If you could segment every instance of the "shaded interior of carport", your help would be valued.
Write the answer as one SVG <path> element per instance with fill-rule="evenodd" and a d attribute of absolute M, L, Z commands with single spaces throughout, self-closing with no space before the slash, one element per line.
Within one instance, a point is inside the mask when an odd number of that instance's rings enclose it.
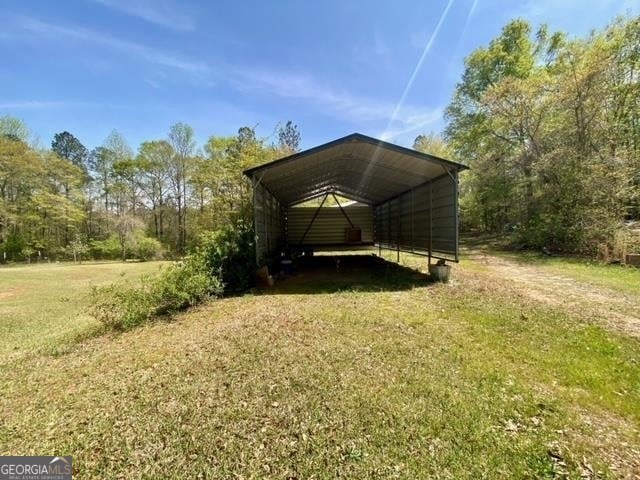
<path fill-rule="evenodd" d="M 412 253 L 440 259 L 458 261 L 458 177 L 463 165 L 360 134 L 353 134 L 319 146 L 245 171 L 253 186 L 254 224 L 256 235 L 256 257 L 259 265 L 268 263 L 285 253 L 353 249 L 372 247 Z M 337 205 L 325 206 L 325 199 L 335 194 L 354 200 L 345 206 L 335 197 Z M 311 207 L 300 205 L 314 198 L 321 198 L 320 205 Z"/>

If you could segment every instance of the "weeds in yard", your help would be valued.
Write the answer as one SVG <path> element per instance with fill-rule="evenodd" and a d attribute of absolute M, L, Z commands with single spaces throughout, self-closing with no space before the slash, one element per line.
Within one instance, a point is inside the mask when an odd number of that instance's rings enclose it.
<path fill-rule="evenodd" d="M 159 316 L 173 313 L 198 303 L 210 295 L 216 295 L 222 292 L 222 287 L 220 282 L 217 278 L 212 276 L 197 262 L 192 258 L 185 262 L 169 266 L 156 276 L 150 277 L 143 277 L 137 286 L 132 286 L 126 283 L 117 283 L 110 285 L 93 288 L 91 297 L 92 301 L 89 313 L 103 324 L 107 329 L 118 330 L 127 330 Z"/>

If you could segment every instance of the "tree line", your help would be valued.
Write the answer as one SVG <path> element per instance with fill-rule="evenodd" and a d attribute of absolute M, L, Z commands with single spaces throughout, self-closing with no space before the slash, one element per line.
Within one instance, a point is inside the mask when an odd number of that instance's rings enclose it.
<path fill-rule="evenodd" d="M 171 126 L 166 138 L 143 141 L 135 152 L 116 129 L 97 147 L 89 149 L 70 132 L 64 131 L 56 134 L 47 149 L 34 147 L 29 129 L 21 120 L 6 116 L 0 118 L 0 252 L 2 261 L 23 260 L 102 258 L 150 258 L 163 253 L 179 256 L 195 243 L 202 232 L 211 231 L 249 214 L 250 187 L 241 174 L 244 169 L 297 151 L 301 139 L 298 127 L 290 121 L 278 127 L 275 140 L 259 138 L 252 127 L 241 127 L 235 136 L 211 136 L 201 148 L 196 145 L 193 128 L 179 122 Z"/>
<path fill-rule="evenodd" d="M 545 24 L 537 29 L 520 19 L 509 22 L 489 45 L 475 50 L 465 60 L 465 69 L 446 112 L 447 124 L 443 138 L 433 134 L 417 136 L 413 148 L 467 164 L 472 168 L 462 176 L 461 207 L 463 228 L 506 235 L 519 246 L 619 258 L 625 251 L 640 250 L 640 241 L 632 228 L 640 219 L 640 17 L 622 17 L 582 38 L 570 38 L 562 32 L 551 32 Z M 278 127 L 274 140 L 258 138 L 254 128 L 242 127 L 235 136 L 211 136 L 203 146 L 196 146 L 193 129 L 185 123 L 173 124 L 165 138 L 141 142 L 135 153 L 120 133 L 113 131 L 101 145 L 89 150 L 71 132 L 56 133 L 48 149 L 34 147 L 27 125 L 12 117 L 0 117 L 0 252 L 4 260 L 43 258 L 74 258 L 91 255 L 97 258 L 151 257 L 161 251 L 180 256 L 205 232 L 250 215 L 250 187 L 241 170 L 298 151 L 301 133 L 291 121 Z"/>
<path fill-rule="evenodd" d="M 640 249 L 640 242 L 630 227 L 640 219 L 640 17 L 617 18 L 605 28 L 593 32 L 583 38 L 569 38 L 562 32 L 552 32 L 544 25 L 535 31 L 526 21 L 516 20 L 507 24 L 498 37 L 466 58 L 464 72 L 446 112 L 448 122 L 445 132 L 446 148 L 455 158 L 472 167 L 463 180 L 461 204 L 465 228 L 507 234 L 520 246 L 619 257 L 625 250 Z M 432 145 L 433 138 L 417 138 L 416 148 Z"/>

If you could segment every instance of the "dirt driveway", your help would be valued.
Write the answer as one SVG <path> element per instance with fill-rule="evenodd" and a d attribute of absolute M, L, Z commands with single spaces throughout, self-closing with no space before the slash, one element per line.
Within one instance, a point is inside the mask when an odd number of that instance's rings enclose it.
<path fill-rule="evenodd" d="M 611 329 L 640 339 L 640 297 L 562 275 L 552 271 L 544 266 L 521 263 L 501 256 L 493 255 L 485 251 L 472 249 L 467 252 L 472 260 L 486 268 L 488 272 L 510 282 L 534 300 L 562 307 L 577 312 L 586 317 L 594 319 Z"/>

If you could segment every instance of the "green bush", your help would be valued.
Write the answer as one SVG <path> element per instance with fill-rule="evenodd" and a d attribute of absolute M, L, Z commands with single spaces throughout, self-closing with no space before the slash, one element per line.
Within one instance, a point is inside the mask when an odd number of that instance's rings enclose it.
<path fill-rule="evenodd" d="M 172 265 L 159 276 L 154 283 L 152 293 L 155 303 L 155 309 L 154 314 L 164 314 L 171 313 L 196 304 L 208 296 L 222 294 L 222 286 L 217 277 L 209 275 L 202 267 L 198 258 L 190 257 L 183 263 Z"/>
<path fill-rule="evenodd" d="M 162 245 L 157 239 L 144 236 L 135 237 L 135 243 L 132 247 L 132 252 L 134 257 L 140 260 L 145 261 L 162 258 L 162 254 L 163 250 Z"/>
<path fill-rule="evenodd" d="M 9 233 L 4 242 L 0 243 L 0 247 L 5 254 L 6 252 L 6 260 L 13 260 L 22 259 L 22 250 L 27 246 L 27 242 L 25 240 L 20 234 L 14 233 Z"/>
<path fill-rule="evenodd" d="M 124 283 L 115 283 L 107 286 L 93 287 L 90 313 L 102 323 L 106 328 L 114 330 L 127 330 L 146 321 L 151 318 L 154 312 L 154 300 L 151 290 L 152 279 L 146 277 L 142 279 L 139 287 L 131 287 Z"/>
<path fill-rule="evenodd" d="M 250 286 L 255 269 L 254 242 L 253 230 L 243 221 L 215 232 L 205 235 L 196 251 L 182 262 L 170 266 L 154 277 L 143 277 L 140 286 L 132 287 L 122 283 L 101 287 L 94 287 L 90 312 L 109 329 L 126 330 L 150 320 L 160 315 L 170 314 L 198 303 L 208 296 L 221 294 L 223 291 L 234 292 L 245 290 Z"/>
<path fill-rule="evenodd" d="M 199 246 L 196 251 L 195 256 L 200 258 L 207 271 L 212 275 L 221 279 L 225 291 L 234 293 L 247 290 L 252 284 L 256 268 L 255 255 L 255 235 L 253 229 L 246 222 L 238 221 L 235 225 L 231 224 L 215 232 L 207 233 L 201 237 Z"/>
<path fill-rule="evenodd" d="M 150 320 L 156 316 L 173 313 L 196 304 L 211 295 L 219 295 L 222 291 L 221 284 L 217 277 L 212 276 L 204 269 L 200 259 L 195 256 L 190 256 L 183 262 L 172 265 L 162 271 L 159 275 L 143 277 L 139 286 L 133 287 L 123 283 L 119 283 L 93 288 L 92 303 L 89 312 L 106 327 L 115 330 L 127 330 Z"/>
<path fill-rule="evenodd" d="M 104 240 L 93 240 L 90 245 L 90 251 L 92 258 L 110 260 L 121 259 L 121 246 L 117 236 L 116 235 L 112 235 Z"/>
<path fill-rule="evenodd" d="M 163 252 L 163 248 L 161 243 L 157 239 L 145 236 L 141 233 L 133 236 L 127 240 L 125 246 L 126 258 L 133 258 L 144 261 L 162 258 Z M 109 260 L 117 260 L 122 259 L 122 245 L 117 235 L 110 235 L 107 239 L 101 240 L 92 240 L 90 247 L 90 253 L 92 258 Z"/>

